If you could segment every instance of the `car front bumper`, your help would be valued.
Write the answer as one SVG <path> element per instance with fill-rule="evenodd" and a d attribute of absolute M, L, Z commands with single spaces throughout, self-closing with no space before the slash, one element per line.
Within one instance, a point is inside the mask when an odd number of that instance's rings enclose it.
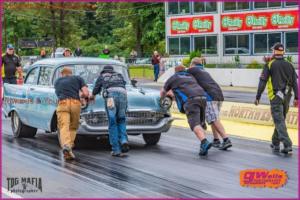
<path fill-rule="evenodd" d="M 166 117 L 162 119 L 156 124 L 154 125 L 128 125 L 126 126 L 127 134 L 129 135 L 148 134 L 159 133 L 166 132 L 169 130 L 174 119 L 171 117 Z M 81 121 L 77 134 L 82 135 L 104 135 L 108 134 L 108 127 L 106 126 L 91 126 L 86 123 L 87 122 Z"/>

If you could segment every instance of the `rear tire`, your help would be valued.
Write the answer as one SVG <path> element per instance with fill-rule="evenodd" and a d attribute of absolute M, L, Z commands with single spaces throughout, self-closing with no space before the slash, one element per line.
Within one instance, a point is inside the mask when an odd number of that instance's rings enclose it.
<path fill-rule="evenodd" d="M 11 116 L 11 124 L 14 137 L 19 138 L 32 138 L 36 135 L 37 129 L 38 128 L 31 127 L 24 124 L 23 124 L 18 115 L 15 111 L 14 111 Z"/>
<path fill-rule="evenodd" d="M 153 134 L 143 134 L 143 138 L 145 142 L 147 145 L 152 145 L 150 146 L 155 145 L 159 142 L 161 135 L 161 133 L 157 133 Z"/>

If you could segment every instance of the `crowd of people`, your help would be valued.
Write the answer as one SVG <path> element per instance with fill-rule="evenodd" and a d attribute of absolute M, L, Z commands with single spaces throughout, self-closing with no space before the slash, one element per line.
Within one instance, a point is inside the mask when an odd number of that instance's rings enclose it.
<path fill-rule="evenodd" d="M 86 98 L 90 102 L 95 100 L 96 96 L 101 94 L 105 101 L 105 107 L 109 123 L 108 126 L 110 143 L 112 146 L 112 156 L 122 156 L 129 151 L 128 138 L 126 132 L 126 120 L 127 100 L 126 83 L 122 75 L 114 71 L 113 66 L 104 66 L 103 70 L 95 82 L 91 95 L 84 80 L 79 76 L 72 75 L 72 69 L 66 66 L 61 72 L 62 77 L 58 78 L 54 83 L 55 91 L 58 99 L 57 116 L 61 145 L 64 156 L 66 160 L 71 160 L 76 158 L 72 151 L 79 123 L 81 107 L 80 98 Z M 221 88 L 204 68 L 203 59 L 195 56 L 188 67 L 181 65 L 175 67 L 175 74 L 170 77 L 165 83 L 160 94 L 162 99 L 167 96 L 174 99 L 178 107 L 178 110 L 186 115 L 191 130 L 193 131 L 200 142 L 200 148 L 199 155 L 204 157 L 212 146 L 225 151 L 233 145 L 227 134 L 220 120 L 220 113 L 221 107 L 224 97 Z M 297 75 L 292 64 L 284 58 L 284 46 L 277 42 L 273 47 L 273 53 L 272 57 L 268 58 L 261 74 L 256 97 L 255 105 L 258 105 L 263 91 L 268 86 L 268 95 L 270 102 L 271 112 L 275 126 L 271 147 L 276 152 L 280 152 L 286 154 L 292 152 L 292 142 L 288 134 L 285 121 L 293 91 L 294 93 L 294 106 L 298 106 L 298 92 Z M 13 46 L 8 44 L 6 53 L 2 55 L 2 79 L 4 83 L 15 84 L 18 77 L 22 77 L 22 69 L 19 57 L 15 55 Z M 157 81 L 160 71 L 161 57 L 156 50 L 153 52 L 152 61 L 155 80 Z M 206 123 L 210 125 L 213 133 L 213 140 L 211 143 L 206 137 Z M 69 57 L 72 53 L 70 49 L 65 49 L 63 53 L 64 57 Z M 75 50 L 76 55 L 81 55 L 80 47 Z M 283 143 L 283 149 L 280 149 L 280 143 Z"/>

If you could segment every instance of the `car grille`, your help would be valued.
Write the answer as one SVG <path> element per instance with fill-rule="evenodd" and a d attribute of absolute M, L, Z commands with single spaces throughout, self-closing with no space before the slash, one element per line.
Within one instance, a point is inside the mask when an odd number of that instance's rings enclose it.
<path fill-rule="evenodd" d="M 132 111 L 126 113 L 126 121 L 127 125 L 153 125 L 158 123 L 165 116 L 164 113 L 157 112 L 143 111 Z M 83 114 L 81 117 L 88 125 L 93 126 L 108 126 L 108 119 L 106 113 L 107 112 L 97 112 L 93 113 Z"/>

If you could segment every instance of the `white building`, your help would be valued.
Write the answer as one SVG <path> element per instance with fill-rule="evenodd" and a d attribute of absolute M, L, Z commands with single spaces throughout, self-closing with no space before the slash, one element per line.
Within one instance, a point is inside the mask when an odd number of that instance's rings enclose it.
<path fill-rule="evenodd" d="M 169 2 L 165 3 L 166 37 L 166 52 L 172 57 L 182 58 L 187 56 L 191 51 L 200 50 L 207 59 L 207 63 L 233 63 L 234 56 L 239 55 L 240 63 L 250 63 L 255 60 L 261 63 L 263 56 L 272 54 L 270 48 L 277 42 L 284 43 L 286 50 L 286 54 L 293 56 L 293 62 L 298 63 L 298 25 L 299 21 L 298 6 L 297 2 L 286 1 L 284 2 Z"/>

